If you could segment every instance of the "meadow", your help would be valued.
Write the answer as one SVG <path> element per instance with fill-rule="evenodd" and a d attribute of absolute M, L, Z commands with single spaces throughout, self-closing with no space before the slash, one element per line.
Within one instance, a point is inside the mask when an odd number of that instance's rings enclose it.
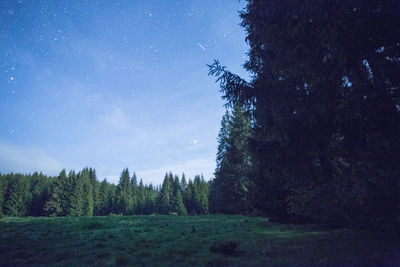
<path fill-rule="evenodd" d="M 190 216 L 145 215 L 139 216 L 75 217 L 5 217 L 0 219 L 0 266 L 43 265 L 61 266 L 68 265 L 122 266 L 126 265 L 153 266 L 180 266 L 184 265 L 209 266 L 380 266 L 400 266 L 400 240 L 398 232 L 383 228 L 378 231 L 365 230 L 333 229 L 310 225 L 294 225 L 271 223 L 266 218 L 258 217 L 218 215 Z"/>

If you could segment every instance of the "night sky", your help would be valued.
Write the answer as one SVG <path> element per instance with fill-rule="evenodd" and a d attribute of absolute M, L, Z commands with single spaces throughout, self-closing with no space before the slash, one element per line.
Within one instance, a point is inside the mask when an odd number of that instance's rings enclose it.
<path fill-rule="evenodd" d="M 247 48 L 244 30 L 239 26 L 240 20 L 238 13 L 245 5 L 244 1 L 226 0 L 170 1 L 162 0 L 142 1 L 90 1 L 74 0 L 62 1 L 16 0 L 12 1 L 2 0 L 0 6 L 0 173 L 42 171 L 46 174 L 57 175 L 63 168 L 79 170 L 87 166 L 96 168 L 98 179 L 116 183 L 123 168 L 127 167 L 146 183 L 160 184 L 166 171 L 179 174 L 183 172 L 191 178 L 198 173 L 203 173 L 206 180 L 213 176 L 217 146 L 217 136 L 224 111 L 223 101 L 214 77 L 209 77 L 207 65 L 218 59 L 232 71 L 246 77 L 241 65 L 245 62 Z"/>

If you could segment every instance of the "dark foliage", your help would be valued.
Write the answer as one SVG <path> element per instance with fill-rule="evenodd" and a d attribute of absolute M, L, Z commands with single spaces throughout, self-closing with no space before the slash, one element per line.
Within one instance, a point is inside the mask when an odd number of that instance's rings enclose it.
<path fill-rule="evenodd" d="M 193 181 L 189 179 L 189 185 L 186 184 L 186 179 L 183 174 L 181 183 L 177 175 L 167 174 L 162 186 L 156 188 L 151 185 L 144 185 L 141 179 L 138 185 L 135 172 L 131 178 L 128 169 L 123 169 L 118 186 L 109 183 L 104 179 L 101 183 L 97 180 L 95 168 L 85 168 L 76 174 L 73 170 L 68 173 L 63 169 L 57 177 L 46 176 L 41 173 L 27 174 L 0 174 L 0 215 L 13 216 L 91 216 L 95 215 L 104 216 L 112 214 L 122 214 L 126 215 L 159 213 L 164 214 L 174 213 L 185 216 L 188 212 L 184 205 L 188 205 L 190 214 L 208 214 L 208 184 L 202 176 L 196 176 Z"/>
<path fill-rule="evenodd" d="M 313 221 L 334 224 L 356 225 L 377 224 L 396 220 L 399 213 L 400 141 L 400 2 L 395 0 L 383 1 L 376 0 L 332 1 L 273 0 L 267 1 L 249 0 L 246 9 L 241 13 L 242 25 L 247 33 L 246 40 L 250 47 L 248 60 L 243 67 L 252 74 L 252 79 L 248 82 L 233 74 L 216 61 L 210 67 L 210 75 L 217 75 L 224 97 L 230 106 L 237 104 L 245 105 L 252 114 L 254 121 L 253 134 L 250 140 L 250 150 L 252 158 L 252 188 L 253 204 L 257 210 L 276 220 Z"/>
<path fill-rule="evenodd" d="M 222 119 L 220 132 L 218 138 L 217 166 L 215 173 L 215 179 L 211 182 L 210 204 L 210 208 L 213 212 L 242 214 L 251 213 L 252 210 L 250 201 L 251 197 L 249 190 L 250 186 L 251 164 L 248 143 L 251 132 L 250 120 L 244 109 L 240 105 L 235 105 L 231 113 L 226 113 Z"/>

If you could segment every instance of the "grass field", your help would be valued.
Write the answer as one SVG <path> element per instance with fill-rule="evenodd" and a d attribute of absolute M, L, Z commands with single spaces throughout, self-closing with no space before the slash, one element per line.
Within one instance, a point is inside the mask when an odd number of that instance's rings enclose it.
<path fill-rule="evenodd" d="M 400 266 L 400 241 L 398 233 L 384 229 L 379 232 L 346 230 L 342 229 L 331 230 L 309 225 L 305 226 L 269 223 L 265 218 L 256 217 L 215 215 L 203 216 L 133 216 L 38 218 L 0 218 L 0 265 L 92 265 L 101 266 L 126 265 L 175 266 L 190 265 L 281 266 L 367 266 Z M 238 244 L 235 250 L 232 244 Z"/>

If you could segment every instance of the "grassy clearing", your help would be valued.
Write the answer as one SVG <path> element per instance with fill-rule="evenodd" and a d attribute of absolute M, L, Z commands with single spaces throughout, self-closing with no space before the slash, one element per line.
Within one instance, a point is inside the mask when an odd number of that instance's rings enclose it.
<path fill-rule="evenodd" d="M 356 231 L 343 229 L 337 230 L 329 230 L 309 225 L 305 226 L 269 223 L 265 218 L 256 217 L 215 215 L 203 216 L 158 216 L 132 216 L 41 218 L 0 218 L 0 265 L 94 265 L 98 266 L 123 265 L 175 265 L 199 265 L 296 266 L 300 265 L 337 266 L 400 266 L 400 235 L 392 230 L 383 229 L 379 232 Z M 236 242 L 238 247 L 228 253 L 213 249 L 217 246 L 226 244 L 231 245 L 228 241 Z"/>

